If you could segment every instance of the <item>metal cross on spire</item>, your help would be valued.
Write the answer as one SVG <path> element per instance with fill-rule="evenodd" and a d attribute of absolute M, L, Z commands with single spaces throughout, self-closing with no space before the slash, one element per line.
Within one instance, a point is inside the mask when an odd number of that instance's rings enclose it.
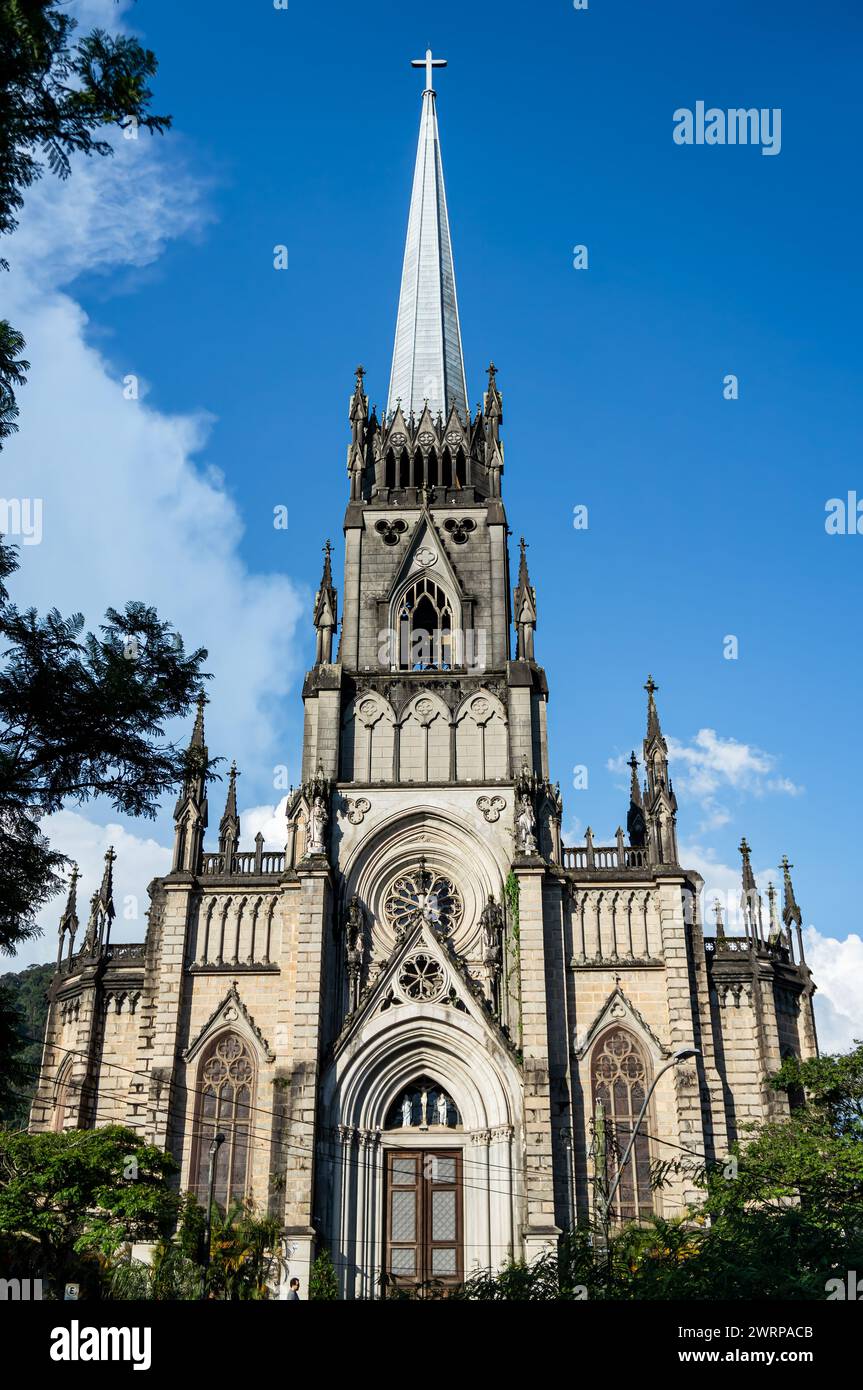
<path fill-rule="evenodd" d="M 447 66 L 447 60 L 434 59 L 430 48 L 426 50 L 425 57 L 421 59 L 411 60 L 411 65 L 416 68 L 426 67 L 426 91 L 434 91 L 433 82 L 433 69 Z"/>

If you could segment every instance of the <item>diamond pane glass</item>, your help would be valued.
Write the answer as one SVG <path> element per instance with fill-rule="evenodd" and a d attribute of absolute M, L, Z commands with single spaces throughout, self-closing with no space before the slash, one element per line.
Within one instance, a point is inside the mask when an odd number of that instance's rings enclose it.
<path fill-rule="evenodd" d="M 393 1184 L 402 1186 L 415 1184 L 416 1178 L 416 1160 L 412 1158 L 394 1158 L 392 1168 L 392 1178 Z"/>
<path fill-rule="evenodd" d="M 432 1273 L 440 1276 L 455 1275 L 457 1271 L 456 1251 L 454 1247 L 448 1248 L 435 1248 L 432 1252 Z"/>
<path fill-rule="evenodd" d="M 393 1191 L 391 1198 L 391 1237 L 394 1242 L 411 1241 L 416 1240 L 416 1197 L 414 1191 Z"/>
<path fill-rule="evenodd" d="M 432 1181 L 440 1183 L 455 1182 L 456 1176 L 456 1159 L 452 1157 L 434 1157 L 432 1163 Z"/>
<path fill-rule="evenodd" d="M 391 1250 L 391 1271 L 394 1275 L 413 1276 L 416 1272 L 416 1261 L 415 1250 L 411 1248 L 396 1248 Z"/>
<path fill-rule="evenodd" d="M 432 1241 L 453 1240 L 456 1236 L 456 1195 L 454 1191 L 434 1191 L 432 1195 Z"/>

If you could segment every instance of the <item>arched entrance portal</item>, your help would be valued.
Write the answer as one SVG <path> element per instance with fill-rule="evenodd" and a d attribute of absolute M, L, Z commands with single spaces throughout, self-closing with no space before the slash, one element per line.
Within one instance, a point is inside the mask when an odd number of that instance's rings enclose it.
<path fill-rule="evenodd" d="M 322 1098 L 330 1136 L 318 1153 L 320 1209 L 344 1298 L 380 1298 L 388 1279 L 413 1283 L 435 1278 L 450 1284 L 480 1269 L 495 1269 L 514 1254 L 521 1194 L 518 1154 L 521 1147 L 519 1081 L 515 1062 L 472 1013 L 437 1004 L 416 1004 L 375 1014 L 330 1066 L 323 1082 Z"/>

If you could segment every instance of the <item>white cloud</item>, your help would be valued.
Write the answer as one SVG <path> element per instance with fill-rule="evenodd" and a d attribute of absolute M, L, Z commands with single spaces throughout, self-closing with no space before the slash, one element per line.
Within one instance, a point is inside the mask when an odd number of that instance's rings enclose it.
<path fill-rule="evenodd" d="M 682 764 L 686 769 L 687 788 L 697 796 L 708 797 L 720 787 L 730 787 L 739 791 L 749 791 L 761 796 L 767 790 L 796 795 L 803 790 L 786 777 L 768 778 L 778 762 L 774 755 L 732 738 L 722 738 L 710 727 L 698 730 L 691 744 L 684 744 L 673 738 L 668 739 L 669 757 L 676 764 Z"/>
<path fill-rule="evenodd" d="M 251 792 L 259 797 L 271 783 L 273 766 L 299 755 L 299 739 L 287 735 L 296 712 L 284 696 L 299 667 L 295 625 L 308 606 L 306 592 L 282 574 L 253 574 L 238 549 L 246 521 L 218 472 L 204 464 L 207 439 L 218 423 L 194 400 L 184 413 L 172 415 L 123 394 L 123 377 L 136 370 L 134 361 L 111 359 L 92 342 L 98 331 L 68 288 L 78 273 L 98 268 L 127 272 L 156 262 L 170 238 L 194 236 L 211 220 L 204 186 L 185 166 L 175 137 L 117 141 L 114 158 L 76 161 L 71 179 L 62 184 L 48 174 L 28 193 L 19 231 L 4 246 L 12 271 L 3 277 L 4 313 L 25 335 L 31 380 L 20 392 L 20 431 L 2 452 L 3 496 L 42 498 L 43 538 L 39 545 L 21 545 L 21 568 L 11 581 L 12 598 L 22 605 L 83 612 L 89 626 L 98 626 L 106 607 L 141 598 L 181 631 L 188 647 L 206 646 L 211 681 L 206 731 L 211 752 L 236 757 Z M 123 894 L 137 894 L 145 907 L 146 885 L 158 865 L 163 872 L 172 829 L 167 806 L 149 839 L 147 824 L 112 828 Z M 47 827 L 58 850 L 98 859 L 105 833 L 96 822 L 112 812 L 106 803 L 94 802 L 84 815 L 71 809 Z M 102 869 L 86 860 L 83 892 L 92 893 Z M 53 952 L 57 901 L 43 915 Z M 209 794 L 217 823 L 223 789 L 217 782 Z M 43 946 L 24 947 L 18 959 L 24 966 Z M 92 23 L 101 6 L 85 5 Z M 184 738 L 189 728 L 168 731 Z"/>
<path fill-rule="evenodd" d="M 703 815 L 698 829 L 702 833 L 717 829 L 731 821 L 731 813 L 720 797 L 723 792 L 760 797 L 768 794 L 799 795 L 804 790 L 787 777 L 774 774 L 778 759 L 775 755 L 733 738 L 722 738 L 711 728 L 701 728 L 688 744 L 671 737 L 668 742 L 672 776 L 676 790 L 699 804 Z"/>
<path fill-rule="evenodd" d="M 804 932 L 805 951 L 818 991 L 814 997 L 820 1049 L 825 1052 L 847 1050 L 856 1038 L 863 1038 L 863 941 L 855 932 L 841 940 L 824 935 L 814 926 L 807 926 Z"/>
<path fill-rule="evenodd" d="M 276 806 L 262 805 L 241 811 L 241 829 L 244 843 L 251 843 L 259 831 L 264 837 L 264 848 L 270 850 L 284 850 L 287 836 L 286 808 L 288 798 L 286 795 Z"/>
<path fill-rule="evenodd" d="M 843 940 L 823 934 L 814 925 L 804 928 L 804 945 L 807 963 L 812 971 L 817 988 L 815 1006 L 819 1045 L 822 1052 L 847 1050 L 856 1038 L 863 1036 L 863 938 L 853 933 Z M 706 934 L 712 934 L 714 921 L 713 902 L 716 897 L 720 900 L 727 929 L 732 933 L 742 933 L 743 926 L 740 908 L 741 874 L 739 866 L 730 866 L 720 861 L 713 850 L 694 845 L 681 845 L 681 863 L 701 874 L 705 881 L 702 899 L 702 918 Z M 777 882 L 775 869 L 754 869 L 758 889 L 764 897 L 765 925 L 767 908 L 766 889 L 769 882 Z"/>
<path fill-rule="evenodd" d="M 714 903 L 718 899 L 722 909 L 724 924 L 731 934 L 743 931 L 743 919 L 741 910 L 742 874 L 740 865 L 730 866 L 721 861 L 713 849 L 694 843 L 680 844 L 679 850 L 681 863 L 687 868 L 700 874 L 705 882 L 702 892 L 702 919 L 707 933 L 711 934 L 715 922 Z M 776 885 L 777 871 L 769 867 L 759 868 L 752 866 L 756 881 L 764 900 L 764 924 L 767 931 L 768 920 L 767 889 L 769 883 Z"/>
<path fill-rule="evenodd" d="M 43 828 L 49 839 L 77 864 L 81 875 L 77 895 L 77 909 L 81 927 L 76 941 L 80 947 L 88 919 L 90 899 L 100 886 L 106 850 L 112 845 L 117 856 L 114 866 L 114 898 L 116 917 L 112 931 L 112 941 L 143 941 L 146 933 L 146 915 L 149 905 L 147 887 L 152 879 L 170 870 L 171 850 L 147 833 L 145 823 L 138 821 L 139 835 L 115 820 L 102 826 L 78 811 L 64 810 L 45 819 Z M 38 916 L 44 935 L 25 946 L 0 969 L 19 969 L 30 963 L 51 961 L 56 958 L 57 941 L 56 930 L 66 897 L 65 891 L 46 906 Z"/>
<path fill-rule="evenodd" d="M 710 728 L 701 728 L 689 743 L 671 737 L 667 739 L 671 774 L 676 791 L 683 794 L 686 800 L 699 806 L 702 814 L 697 830 L 702 834 L 718 829 L 732 821 L 732 813 L 720 798 L 723 792 L 732 793 L 738 798 L 746 794 L 760 797 L 770 794 L 798 796 L 805 790 L 789 778 L 775 773 L 778 757 L 734 738 L 723 738 Z M 628 760 L 624 752 L 607 758 L 606 769 L 621 779 L 617 785 L 623 790 L 629 791 Z"/>

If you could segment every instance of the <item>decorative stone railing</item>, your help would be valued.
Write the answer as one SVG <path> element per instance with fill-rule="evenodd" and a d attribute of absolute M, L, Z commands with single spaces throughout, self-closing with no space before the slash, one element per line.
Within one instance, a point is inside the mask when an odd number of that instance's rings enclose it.
<path fill-rule="evenodd" d="M 100 961 L 107 963 L 126 962 L 143 966 L 145 957 L 145 943 L 141 943 L 121 943 L 108 946 L 104 951 L 90 952 L 80 951 L 60 963 L 59 974 L 71 975 L 76 973 L 87 965 L 94 965 Z"/>
<path fill-rule="evenodd" d="M 563 846 L 562 851 L 562 860 L 564 869 L 594 870 L 643 870 L 649 866 L 647 847 L 613 846 L 601 846 L 587 845 L 583 847 Z"/>
<path fill-rule="evenodd" d="M 732 954 L 749 954 L 754 951 L 758 955 L 764 955 L 780 961 L 794 963 L 793 956 L 787 945 L 781 942 L 758 941 L 745 936 L 727 936 L 717 937 L 704 937 L 705 952 L 710 957 Z"/>
<path fill-rule="evenodd" d="M 257 847 L 254 851 L 230 854 L 214 853 L 203 853 L 201 860 L 200 875 L 238 876 L 275 876 L 283 873 L 285 868 L 285 851 L 264 851 L 262 847 Z"/>
<path fill-rule="evenodd" d="M 139 961 L 143 963 L 145 952 L 145 943 L 123 943 L 109 947 L 106 954 L 109 961 Z"/>

